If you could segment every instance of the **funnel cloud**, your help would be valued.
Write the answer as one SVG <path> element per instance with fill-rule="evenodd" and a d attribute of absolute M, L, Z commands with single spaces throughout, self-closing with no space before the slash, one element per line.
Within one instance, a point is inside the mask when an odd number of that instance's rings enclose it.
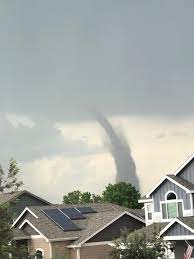
<path fill-rule="evenodd" d="M 105 131 L 109 141 L 108 147 L 113 157 L 115 163 L 116 169 L 116 182 L 126 182 L 130 183 L 134 186 L 139 190 L 140 186 L 139 185 L 139 180 L 136 171 L 136 166 L 131 154 L 131 150 L 126 138 L 124 135 L 116 131 L 111 124 L 107 118 L 102 114 L 98 112 L 95 112 L 97 121 L 98 121 L 101 126 Z"/>

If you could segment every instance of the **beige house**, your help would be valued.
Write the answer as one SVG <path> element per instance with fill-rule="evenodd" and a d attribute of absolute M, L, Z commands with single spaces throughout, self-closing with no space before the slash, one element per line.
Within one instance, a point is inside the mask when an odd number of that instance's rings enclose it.
<path fill-rule="evenodd" d="M 142 228 L 145 225 L 142 210 L 134 210 L 111 204 L 99 204 L 67 205 L 55 205 L 40 207 L 26 207 L 13 224 L 14 232 L 14 239 L 17 240 L 18 244 L 26 244 L 31 255 L 37 253 L 37 258 L 52 259 L 103 259 L 108 258 L 112 248 L 111 243 L 114 239 L 120 236 L 121 231 L 125 228 L 131 231 Z"/>

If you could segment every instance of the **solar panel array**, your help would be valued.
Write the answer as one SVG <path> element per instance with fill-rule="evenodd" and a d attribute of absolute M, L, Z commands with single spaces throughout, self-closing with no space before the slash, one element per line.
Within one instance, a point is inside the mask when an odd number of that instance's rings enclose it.
<path fill-rule="evenodd" d="M 69 231 L 80 230 L 80 226 L 79 228 L 72 220 L 86 219 L 86 216 L 82 214 L 96 213 L 96 212 L 93 208 L 89 207 L 80 207 L 78 208 L 64 208 L 56 209 L 58 208 L 46 209 L 42 210 L 42 212 L 64 231 Z"/>
<path fill-rule="evenodd" d="M 80 211 L 75 208 L 61 208 L 63 209 L 59 209 L 72 220 L 86 219 L 84 218 L 86 218 Z"/>
<path fill-rule="evenodd" d="M 93 208 L 89 207 L 78 207 L 77 209 L 83 214 L 96 213 L 96 212 Z"/>
<path fill-rule="evenodd" d="M 46 215 L 48 217 L 56 224 L 65 231 L 81 230 L 80 229 L 76 224 L 75 224 L 65 215 L 60 210 L 56 209 L 44 209 L 46 210 L 42 210 Z"/>

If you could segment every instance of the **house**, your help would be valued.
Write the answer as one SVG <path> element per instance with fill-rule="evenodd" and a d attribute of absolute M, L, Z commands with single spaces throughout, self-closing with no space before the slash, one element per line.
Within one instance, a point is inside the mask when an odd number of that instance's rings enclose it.
<path fill-rule="evenodd" d="M 20 191 L 19 191 L 7 193 L 1 193 L 0 196 L 0 205 L 3 205 L 9 203 L 11 213 L 13 214 L 13 218 L 15 218 L 24 210 L 26 206 L 41 206 L 50 205 L 51 203 L 43 199 L 28 191 L 24 190 Z"/>
<path fill-rule="evenodd" d="M 105 203 L 91 203 L 93 204 L 63 205 L 55 205 L 40 207 L 26 207 L 13 224 L 14 232 L 14 238 L 18 244 L 27 244 L 30 255 L 36 253 L 46 259 L 60 259 L 64 258 L 75 259 L 107 259 L 112 249 L 111 243 L 114 239 L 119 237 L 122 230 L 126 228 L 130 231 L 142 228 L 146 224 L 142 214 L 143 210 L 134 210 L 111 204 Z"/>
<path fill-rule="evenodd" d="M 145 213 L 146 227 L 140 231 L 143 231 L 146 235 L 150 234 L 154 228 L 157 228 L 160 236 L 169 244 L 171 248 L 174 247 L 174 255 L 171 257 L 178 259 L 183 257 L 186 241 L 193 245 L 194 245 L 194 154 L 172 174 L 167 175 L 163 177 L 159 183 L 154 186 L 139 202 L 144 204 L 145 209 Z M 192 254 L 193 258 L 194 258 L 194 253 Z"/>

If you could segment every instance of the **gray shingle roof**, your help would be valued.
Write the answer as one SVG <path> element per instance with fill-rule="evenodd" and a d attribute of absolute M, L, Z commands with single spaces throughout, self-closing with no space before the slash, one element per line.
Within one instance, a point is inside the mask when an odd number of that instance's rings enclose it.
<path fill-rule="evenodd" d="M 58 205 L 30 207 L 29 206 L 30 210 L 39 218 L 35 218 L 35 217 L 28 213 L 24 218 L 27 219 L 47 238 L 51 240 L 53 239 L 64 238 L 74 240 L 78 240 L 73 244 L 76 245 L 94 233 L 102 228 L 110 222 L 126 211 L 129 212 L 140 219 L 144 219 L 141 217 L 143 210 L 136 210 L 130 209 L 116 205 L 105 203 L 91 203 L 93 204 L 73 205 Z M 81 230 L 71 231 L 64 231 L 45 215 L 42 211 L 42 209 L 53 208 L 76 207 L 80 207 L 82 206 L 86 207 L 91 207 L 98 212 L 96 213 L 87 214 L 86 219 L 78 220 L 72 220 L 75 224 L 81 228 Z M 17 227 L 22 223 L 24 219 L 22 219 L 15 225 Z M 25 235 L 22 232 L 21 235 Z"/>
<path fill-rule="evenodd" d="M 51 203 L 30 192 L 25 190 L 21 190 L 23 191 L 18 191 L 7 193 L 0 193 L 0 205 L 4 204 L 8 202 L 15 201 L 20 196 L 25 193 L 34 197 L 37 199 L 38 199 L 49 205 Z"/>
<path fill-rule="evenodd" d="M 181 177 L 173 175 L 174 174 L 168 174 L 170 175 L 166 175 L 169 177 L 186 188 L 191 191 L 193 191 L 194 189 L 194 184 L 191 183 Z"/>

